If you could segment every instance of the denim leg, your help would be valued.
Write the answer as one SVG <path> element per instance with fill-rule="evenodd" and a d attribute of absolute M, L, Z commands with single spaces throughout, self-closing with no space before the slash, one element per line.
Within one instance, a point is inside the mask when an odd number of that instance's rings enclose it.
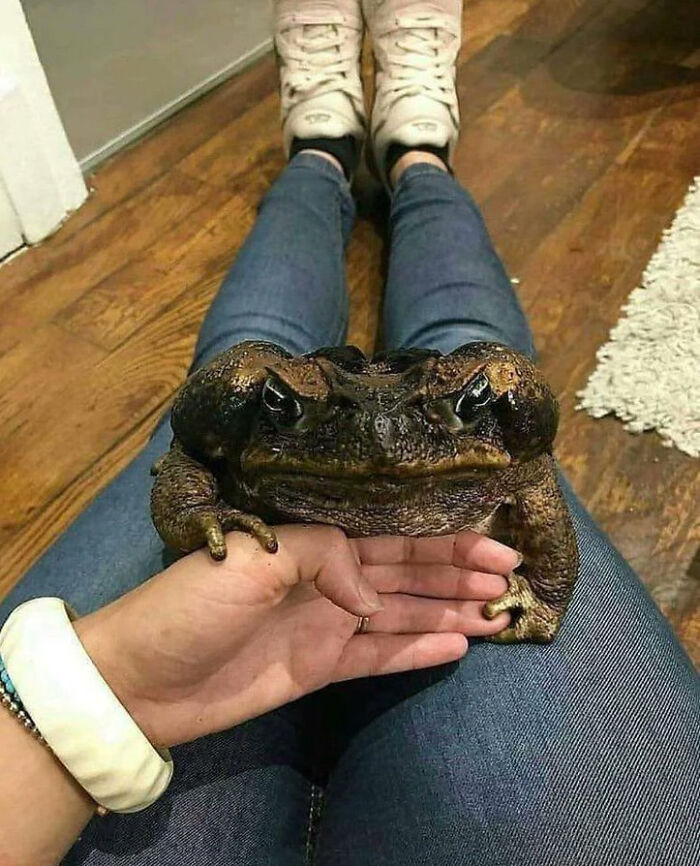
<path fill-rule="evenodd" d="M 251 338 L 276 342 L 294 354 L 303 354 L 322 345 L 336 345 L 344 342 L 348 320 L 348 296 L 345 277 L 344 252 L 354 223 L 355 209 L 348 183 L 338 169 L 321 157 L 302 153 L 295 157 L 262 201 L 255 226 L 239 252 L 204 320 L 195 351 L 194 368 L 232 345 Z"/>
<path fill-rule="evenodd" d="M 233 731 L 176 750 L 177 774 L 163 801 L 141 815 L 94 822 L 65 863 L 176 864 L 180 866 L 232 863 L 258 866 L 302 863 L 312 786 L 302 766 L 300 736 L 308 727 L 303 703 L 293 705 Z M 347 182 L 339 171 L 322 158 L 301 154 L 293 160 L 263 200 L 257 222 L 214 301 L 200 332 L 194 365 L 199 365 L 234 343 L 246 339 L 272 340 L 297 353 L 343 341 L 348 307 L 343 265 L 344 248 L 352 227 L 354 210 Z M 88 507 L 26 575 L 0 606 L 0 622 L 21 602 L 36 596 L 57 595 L 84 614 L 127 592 L 167 565 L 162 544 L 150 521 L 150 465 L 169 448 L 170 432 L 166 417 L 142 452 Z"/>
<path fill-rule="evenodd" d="M 553 644 L 501 646 L 475 641 L 461 663 L 424 672 L 344 685 L 337 712 L 352 717 L 347 727 L 355 732 L 329 780 L 315 862 L 320 866 L 363 866 L 369 862 L 392 866 L 640 866 L 687 866 L 700 860 L 700 685 L 691 664 L 636 576 L 567 488 L 581 551 L 580 578 L 560 634 Z"/>
<path fill-rule="evenodd" d="M 292 704 L 232 729 L 174 749 L 175 774 L 167 793 L 144 812 L 94 819 L 63 861 L 64 866 L 305 866 L 310 811 L 313 802 L 312 767 L 305 756 L 310 752 L 305 740 L 305 703 Z"/>
<path fill-rule="evenodd" d="M 451 175 L 434 166 L 422 164 L 409 167 L 403 174 L 393 194 L 390 218 L 391 249 L 384 307 L 384 331 L 386 348 L 413 347 L 434 348 L 446 353 L 465 343 L 484 340 L 505 343 L 530 356 L 534 355 L 532 335 L 519 302 L 501 262 L 494 249 L 479 209 L 470 196 Z"/>
<path fill-rule="evenodd" d="M 581 571 L 563 627 L 552 646 L 499 646 L 475 640 L 462 663 L 427 671 L 336 686 L 329 695 L 337 717 L 344 720 L 338 759 L 327 786 L 317 850 L 317 866 L 358 866 L 369 862 L 393 866 L 635 866 L 682 866 L 700 861 L 700 688 L 693 668 L 642 584 L 562 481 L 577 531 Z M 531 355 L 533 339 L 474 203 L 452 178 L 437 169 L 420 166 L 407 170 L 395 194 L 392 215 L 393 244 L 385 315 L 388 346 L 415 345 L 448 351 L 469 340 L 499 340 Z"/>

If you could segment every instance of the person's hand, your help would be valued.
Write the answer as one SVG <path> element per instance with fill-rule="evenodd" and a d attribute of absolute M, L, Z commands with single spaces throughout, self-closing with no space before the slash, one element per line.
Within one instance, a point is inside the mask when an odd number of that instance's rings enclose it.
<path fill-rule="evenodd" d="M 466 636 L 495 634 L 510 622 L 506 613 L 489 622 L 481 615 L 484 602 L 500 595 L 508 587 L 504 576 L 518 565 L 519 554 L 504 545 L 469 531 L 430 540 L 387 537 L 348 540 L 340 530 L 321 526 L 279 526 L 279 552 L 270 555 L 246 534 L 232 533 L 227 537 L 228 555 L 224 562 L 214 563 L 205 551 L 195 552 L 110 605 L 76 622 L 77 632 L 100 671 L 152 742 L 167 747 L 240 723 L 335 681 L 427 667 L 459 659 L 467 650 Z M 371 617 L 365 634 L 355 634 L 359 616 Z"/>

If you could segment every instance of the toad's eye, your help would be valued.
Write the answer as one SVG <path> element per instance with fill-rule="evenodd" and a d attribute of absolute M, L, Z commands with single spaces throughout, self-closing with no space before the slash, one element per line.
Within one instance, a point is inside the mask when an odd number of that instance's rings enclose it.
<path fill-rule="evenodd" d="M 292 427 L 301 419 L 304 413 L 303 406 L 293 392 L 276 378 L 269 377 L 264 384 L 261 397 L 263 407 L 275 423 L 281 426 Z"/>
<path fill-rule="evenodd" d="M 483 372 L 476 375 L 455 398 L 454 407 L 454 414 L 465 424 L 469 424 L 474 421 L 479 411 L 489 403 L 494 397 L 489 381 Z"/>

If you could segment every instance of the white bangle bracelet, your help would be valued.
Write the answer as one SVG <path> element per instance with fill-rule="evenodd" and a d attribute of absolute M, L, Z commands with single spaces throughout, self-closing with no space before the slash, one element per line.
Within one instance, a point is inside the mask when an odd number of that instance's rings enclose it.
<path fill-rule="evenodd" d="M 98 804 L 113 812 L 134 812 L 146 808 L 166 790 L 173 773 L 173 764 L 168 750 L 158 751 L 148 740 L 108 686 L 83 647 L 71 624 L 71 618 L 64 602 L 56 598 L 40 598 L 25 603 L 14 610 L 0 632 L 0 654 L 14 686 L 29 714 L 51 749 L 68 771 Z"/>

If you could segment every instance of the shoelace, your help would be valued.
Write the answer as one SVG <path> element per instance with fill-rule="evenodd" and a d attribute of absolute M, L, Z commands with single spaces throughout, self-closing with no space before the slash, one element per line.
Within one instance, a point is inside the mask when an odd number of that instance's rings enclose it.
<path fill-rule="evenodd" d="M 300 95 L 305 99 L 341 90 L 353 99 L 362 99 L 361 84 L 356 73 L 357 58 L 345 27 L 334 24 L 294 25 L 283 32 L 285 71 L 283 85 L 283 101 L 288 105 L 295 103 Z"/>
<path fill-rule="evenodd" d="M 441 102 L 452 109 L 457 103 L 454 85 L 454 65 L 459 45 L 459 34 L 455 31 L 453 22 L 433 17 L 418 16 L 414 17 L 403 16 L 395 20 L 395 25 L 380 35 L 389 41 L 393 50 L 385 48 L 386 61 L 381 89 L 384 97 L 392 104 L 405 96 L 424 95 Z"/>

